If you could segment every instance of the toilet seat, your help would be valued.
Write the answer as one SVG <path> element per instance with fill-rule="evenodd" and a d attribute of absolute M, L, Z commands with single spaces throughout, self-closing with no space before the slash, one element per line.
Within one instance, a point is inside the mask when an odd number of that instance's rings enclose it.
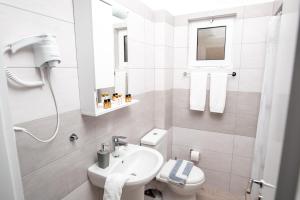
<path fill-rule="evenodd" d="M 195 166 L 194 165 L 187 179 L 185 186 L 192 185 L 196 185 L 204 183 L 205 179 L 205 176 L 203 172 L 199 167 Z M 164 165 L 156 177 L 159 181 L 167 183 L 169 182 L 168 178 L 170 173 L 174 166 L 176 162 L 176 160 L 173 160 L 171 159 L 166 163 Z"/>

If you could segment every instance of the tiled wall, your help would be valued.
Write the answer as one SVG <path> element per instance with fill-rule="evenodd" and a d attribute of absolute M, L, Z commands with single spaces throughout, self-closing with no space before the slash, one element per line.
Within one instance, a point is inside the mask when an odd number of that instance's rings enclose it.
<path fill-rule="evenodd" d="M 173 76 L 173 36 L 174 32 L 173 23 L 173 18 L 170 14 L 165 11 L 157 11 L 154 13 L 155 27 L 155 92 L 155 123 L 156 127 L 160 128 L 167 129 L 171 128 L 172 124 L 172 108 L 171 104 L 172 98 Z"/>
<path fill-rule="evenodd" d="M 184 128 L 174 126 L 172 129 L 173 136 L 172 157 L 182 159 L 190 160 L 190 154 L 189 156 L 190 149 L 200 151 L 201 155 L 200 161 L 198 165 L 205 173 L 206 179 L 205 186 L 210 188 L 222 190 L 236 194 L 242 194 L 243 190 L 247 183 L 247 177 L 249 177 L 251 171 L 252 153 L 255 139 L 256 138 L 229 134 L 225 134 L 221 132 L 216 132 Z"/>
<path fill-rule="evenodd" d="M 198 165 L 204 170 L 207 179 L 205 185 L 206 187 L 217 188 L 236 194 L 242 195 L 251 171 L 252 162 L 253 146 L 255 140 L 261 92 L 265 61 L 266 39 L 268 24 L 270 17 L 273 13 L 273 2 L 257 5 L 207 12 L 189 14 L 189 15 L 176 16 L 174 20 L 174 57 L 173 96 L 173 130 L 173 157 L 189 158 L 189 149 L 195 149 L 201 151 L 201 159 Z M 227 95 L 225 112 L 222 114 L 209 113 L 209 83 L 208 88 L 206 108 L 205 112 L 191 111 L 189 108 L 189 78 L 183 76 L 183 72 L 189 71 L 188 64 L 188 20 L 210 16 L 231 14 L 232 12 L 237 14 L 234 25 L 233 56 L 233 71 L 238 72 L 236 77 L 228 77 Z"/>
<path fill-rule="evenodd" d="M 88 183 L 86 170 L 95 160 L 95 153 L 101 143 L 110 140 L 112 135 L 124 135 L 129 137 L 130 142 L 137 143 L 142 135 L 154 127 L 169 129 L 173 134 L 173 156 L 187 158 L 188 149 L 192 147 L 202 151 L 202 159 L 199 165 L 206 173 L 207 185 L 238 193 L 249 174 L 249 169 L 258 111 L 263 67 L 266 26 L 268 18 L 272 11 L 271 4 L 264 4 L 259 7 L 249 7 L 174 17 L 163 11 L 153 12 L 138 1 L 117 0 L 131 10 L 128 21 L 129 47 L 129 91 L 140 100 L 139 104 L 96 118 L 81 116 L 78 92 L 77 69 L 74 34 L 74 25 L 71 0 L 42 1 L 37 4 L 34 0 L 27 1 L 15 0 L 0 0 L 0 24 L 7 28 L 2 30 L 2 41 L 6 43 L 31 35 L 43 33 L 51 33 L 57 35 L 62 57 L 62 64 L 53 70 L 53 86 L 57 97 L 62 120 L 62 124 L 57 140 L 47 145 L 36 142 L 22 133 L 16 134 L 26 199 L 83 199 L 90 200 L 98 199 L 101 192 Z M 229 79 L 227 106 L 224 115 L 213 115 L 208 112 L 200 113 L 191 112 L 188 108 L 189 89 L 189 80 L 181 75 L 187 68 L 187 19 L 192 16 L 197 17 L 224 13 L 237 11 L 238 15 L 236 26 L 234 69 L 239 76 Z M 48 86 L 24 91 L 10 85 L 9 92 L 10 107 L 14 123 L 19 124 L 46 138 L 53 129 L 55 122 L 53 104 Z M 6 56 L 5 62 L 9 69 L 25 79 L 39 79 L 38 74 L 35 70 L 31 50 L 27 49 L 14 56 Z M 71 133 L 79 134 L 79 141 L 74 144 L 69 142 L 68 138 Z"/>
<path fill-rule="evenodd" d="M 38 143 L 24 133 L 17 133 L 16 137 L 26 200 L 69 199 L 98 200 L 101 192 L 89 184 L 87 176 L 87 168 L 96 161 L 96 152 L 100 147 L 101 143 L 110 141 L 112 135 L 123 135 L 128 137 L 130 143 L 138 143 L 140 138 L 147 132 L 155 127 L 154 122 L 155 79 L 154 42 L 154 35 L 155 25 L 152 11 L 138 1 L 119 0 L 118 2 L 126 6 L 132 11 L 128 17 L 129 50 L 129 91 L 141 102 L 132 106 L 96 118 L 83 116 L 79 113 L 80 105 L 78 92 L 78 82 L 73 14 L 72 0 L 48 1 L 37 2 L 33 0 L 27 1 L 11 0 L 0 1 L 0 23 L 4 28 L 1 35 L 1 42 L 6 43 L 12 42 L 25 37 L 45 33 L 50 33 L 57 36 L 62 58 L 62 62 L 58 67 L 53 69 L 52 81 L 61 117 L 61 126 L 57 138 L 49 144 Z M 48 85 L 42 88 L 30 89 L 20 89 L 9 83 L 9 94 L 10 108 L 14 123 L 27 128 L 41 138 L 48 138 L 55 128 L 55 111 Z M 9 70 L 28 80 L 38 80 L 39 76 L 35 69 L 31 49 L 26 49 L 13 56 L 5 55 L 5 63 Z M 74 132 L 80 137 L 76 143 L 70 143 L 69 136 Z"/>

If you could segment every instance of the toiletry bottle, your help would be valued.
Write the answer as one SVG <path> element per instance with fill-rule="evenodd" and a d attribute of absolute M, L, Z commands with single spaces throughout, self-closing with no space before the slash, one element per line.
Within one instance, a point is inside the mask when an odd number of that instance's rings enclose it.
<path fill-rule="evenodd" d="M 101 143 L 101 148 L 97 153 L 98 161 L 98 165 L 99 167 L 104 169 L 105 168 L 109 166 L 110 152 L 105 148 L 109 145 L 107 145 L 103 143 L 102 145 Z"/>
<path fill-rule="evenodd" d="M 114 93 L 112 96 L 112 100 L 114 101 L 117 100 L 118 96 L 118 93 Z"/>
<path fill-rule="evenodd" d="M 132 98 L 131 99 L 131 94 L 127 94 L 125 98 L 125 102 L 128 102 L 126 103 L 131 102 Z"/>
<path fill-rule="evenodd" d="M 105 99 L 103 103 L 103 108 L 105 109 L 109 108 L 109 106 L 108 99 Z"/>

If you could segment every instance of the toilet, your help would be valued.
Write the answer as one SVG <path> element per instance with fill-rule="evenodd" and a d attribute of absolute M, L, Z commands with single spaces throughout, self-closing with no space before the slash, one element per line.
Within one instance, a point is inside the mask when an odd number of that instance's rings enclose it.
<path fill-rule="evenodd" d="M 166 130 L 158 129 L 154 129 L 147 133 L 141 140 L 141 145 L 144 146 L 155 149 L 161 153 L 163 157 L 165 162 L 163 166 L 157 175 L 156 180 L 167 185 L 166 189 L 163 192 L 164 199 L 169 200 L 196 200 L 196 193 L 200 190 L 201 186 L 205 181 L 205 176 L 203 172 L 199 167 L 195 166 L 194 165 L 192 169 L 184 186 L 180 186 L 173 184 L 168 181 L 168 176 L 176 161 L 171 159 L 167 161 L 167 153 L 168 139 Z"/>

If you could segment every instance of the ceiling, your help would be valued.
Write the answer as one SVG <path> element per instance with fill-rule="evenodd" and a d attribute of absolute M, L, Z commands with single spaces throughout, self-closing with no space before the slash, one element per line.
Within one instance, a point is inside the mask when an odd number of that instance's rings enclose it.
<path fill-rule="evenodd" d="M 166 10 L 170 13 L 175 16 L 178 15 L 186 14 L 195 12 L 221 9 L 233 7 L 247 5 L 275 1 L 273 0 L 139 0 L 141 1 L 153 10 L 162 10 L 160 9 Z"/>

